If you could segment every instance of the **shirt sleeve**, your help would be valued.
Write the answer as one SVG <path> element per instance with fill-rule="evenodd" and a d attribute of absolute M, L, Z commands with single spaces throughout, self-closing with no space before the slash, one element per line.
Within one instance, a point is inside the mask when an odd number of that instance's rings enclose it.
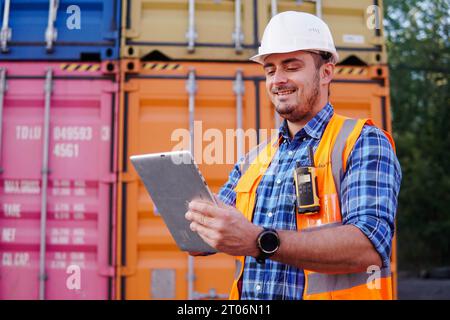
<path fill-rule="evenodd" d="M 225 204 L 236 207 L 236 193 L 234 190 L 241 176 L 240 166 L 240 162 L 238 162 L 234 167 L 230 174 L 229 175 L 228 181 L 224 184 L 219 192 L 218 196 L 220 200 L 224 202 Z"/>
<path fill-rule="evenodd" d="M 390 266 L 390 260 L 392 240 L 395 229 L 395 220 L 397 205 L 397 201 L 402 175 L 400 165 L 390 142 L 381 130 L 373 126 L 365 125 L 348 159 L 346 172 L 341 183 L 341 193 L 342 217 L 344 225 L 354 225 L 364 233 L 371 242 L 383 261 L 383 267 Z"/>

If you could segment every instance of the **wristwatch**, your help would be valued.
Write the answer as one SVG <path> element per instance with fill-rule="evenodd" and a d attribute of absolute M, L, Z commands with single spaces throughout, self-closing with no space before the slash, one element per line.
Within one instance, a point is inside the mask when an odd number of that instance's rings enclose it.
<path fill-rule="evenodd" d="M 280 239 L 278 234 L 276 230 L 267 228 L 263 228 L 265 229 L 258 235 L 257 242 L 257 246 L 259 250 L 259 254 L 256 258 L 257 263 L 264 264 L 266 259 L 267 259 L 274 255 L 277 251 L 280 245 Z"/>

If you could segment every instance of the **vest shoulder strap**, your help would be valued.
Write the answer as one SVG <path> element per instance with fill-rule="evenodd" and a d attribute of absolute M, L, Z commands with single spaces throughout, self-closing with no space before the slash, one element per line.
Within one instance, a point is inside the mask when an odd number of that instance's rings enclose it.
<path fill-rule="evenodd" d="M 348 138 L 354 129 L 358 121 L 359 120 L 353 119 L 346 119 L 339 133 L 332 150 L 331 157 L 331 161 L 332 173 L 339 202 L 341 205 L 341 197 L 340 190 L 341 188 L 340 183 L 344 173 L 343 166 L 343 154 L 346 144 Z"/>
<path fill-rule="evenodd" d="M 239 165 L 240 170 L 241 172 L 241 176 L 243 176 L 250 166 L 255 160 L 257 158 L 261 151 L 263 151 L 266 146 L 270 143 L 274 144 L 278 142 L 278 134 L 271 136 L 271 138 L 267 139 L 255 147 L 250 150 L 244 157 L 242 161 Z"/>
<path fill-rule="evenodd" d="M 331 153 L 331 168 L 340 207 L 341 205 L 341 182 L 346 169 L 346 163 L 350 154 L 352 151 L 356 142 L 360 135 L 365 124 L 375 126 L 371 119 L 356 119 L 346 118 L 337 137 Z M 393 145 L 393 140 L 387 132 L 385 133 Z"/>

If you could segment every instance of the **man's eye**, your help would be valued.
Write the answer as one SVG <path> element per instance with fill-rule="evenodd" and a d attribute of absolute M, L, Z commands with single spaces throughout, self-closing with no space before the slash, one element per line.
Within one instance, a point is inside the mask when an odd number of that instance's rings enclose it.
<path fill-rule="evenodd" d="M 266 70 L 266 74 L 268 75 L 272 75 L 276 72 L 273 70 Z"/>

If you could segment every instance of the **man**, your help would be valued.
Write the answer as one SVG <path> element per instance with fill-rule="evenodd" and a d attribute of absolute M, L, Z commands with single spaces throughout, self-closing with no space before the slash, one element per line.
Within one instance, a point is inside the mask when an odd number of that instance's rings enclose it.
<path fill-rule="evenodd" d="M 266 76 L 266 88 L 277 111 L 284 120 L 278 136 L 252 151 L 234 167 L 227 182 L 219 193 L 220 203 L 219 208 L 200 201 L 191 202 L 186 217 L 191 223 L 191 229 L 197 232 L 206 242 L 220 251 L 237 257 L 237 271 L 230 298 L 235 299 L 392 299 L 390 257 L 398 192 L 400 187 L 401 171 L 390 136 L 374 126 L 370 120 L 351 120 L 335 114 L 329 100 L 329 87 L 338 57 L 329 28 L 323 21 L 312 15 L 299 12 L 284 12 L 273 17 L 266 28 L 258 54 L 251 59 L 263 65 Z M 296 198 L 295 168 L 312 166 L 309 156 L 311 146 L 314 154 L 320 208 L 317 213 L 303 214 Z M 373 271 L 376 281 L 369 282 Z"/>

